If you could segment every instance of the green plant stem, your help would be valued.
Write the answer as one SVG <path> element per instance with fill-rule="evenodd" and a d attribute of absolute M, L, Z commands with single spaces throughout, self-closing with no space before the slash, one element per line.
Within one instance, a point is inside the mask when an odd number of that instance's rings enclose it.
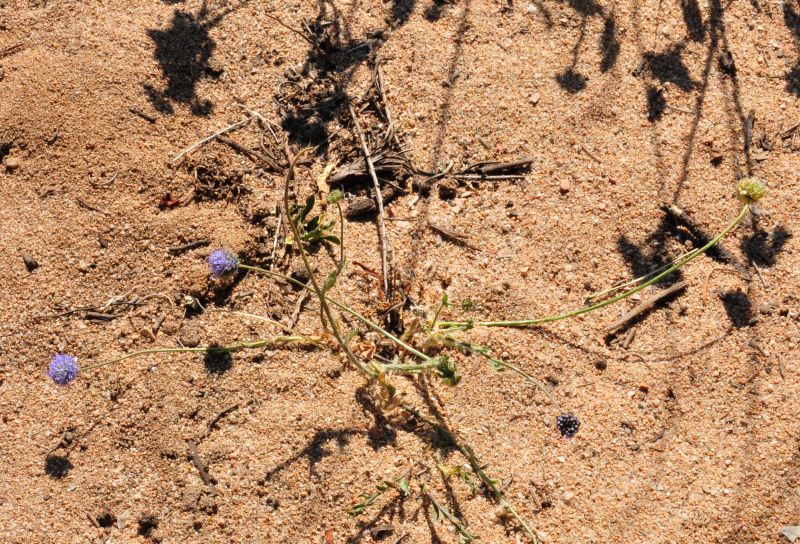
<path fill-rule="evenodd" d="M 262 339 L 251 342 L 241 342 L 226 346 L 210 346 L 190 348 L 186 347 L 174 348 L 156 348 L 132 352 L 120 357 L 107 361 L 88 366 L 80 369 L 80 372 L 84 372 L 119 362 L 128 359 L 151 354 L 164 353 L 199 353 L 218 350 L 221 351 L 233 352 L 248 349 L 256 349 L 277 342 L 303 341 L 308 339 L 301 336 L 277 336 L 269 339 Z"/>
<path fill-rule="evenodd" d="M 390 333 L 372 321 L 348 306 L 328 296 L 323 296 L 326 301 L 349 314 L 366 325 L 394 342 L 407 351 L 426 361 L 432 360 L 431 358 Z M 256 266 L 250 265 L 240 264 L 239 268 L 264 274 L 271 277 L 287 281 L 298 287 L 314 292 L 312 289 L 302 282 L 288 276 Z"/>
<path fill-rule="evenodd" d="M 298 227 L 290 212 L 289 203 L 289 187 L 294 175 L 294 170 L 298 160 L 308 148 L 306 148 L 296 155 L 287 170 L 284 187 L 284 204 L 286 216 L 294 237 L 297 241 L 297 247 L 313 287 L 313 292 L 318 297 L 324 316 L 330 325 L 332 333 L 350 361 L 368 378 L 376 378 L 375 373 L 356 356 L 342 337 L 337 321 L 331 311 L 324 293 L 318 283 L 302 242 Z M 304 288 L 309 289 L 306 285 L 302 284 Z M 326 322 L 323 318 L 323 327 Z"/>
<path fill-rule="evenodd" d="M 445 294 L 442 298 L 438 306 L 437 307 L 436 311 L 429 328 L 434 329 L 441 313 L 443 309 L 448 302 L 448 296 Z"/>
<path fill-rule="evenodd" d="M 473 326 L 496 327 L 524 327 L 553 322 L 573 317 L 596 310 L 620 301 L 648 287 L 657 283 L 714 246 L 740 223 L 746 215 L 749 205 L 745 205 L 734 221 L 712 240 L 694 252 L 689 252 L 684 258 L 680 259 L 671 266 L 644 283 L 634 288 L 602 302 L 565 313 L 539 318 L 523 320 L 505 321 L 459 322 L 440 322 L 440 326 L 446 328 L 460 328 Z"/>
<path fill-rule="evenodd" d="M 476 344 L 460 341 L 450 336 L 446 336 L 441 339 L 448 346 L 466 350 L 484 357 L 495 365 L 508 369 L 518 374 L 532 383 L 547 397 L 559 412 L 563 412 L 559 403 L 552 394 L 542 382 L 515 365 L 491 355 L 491 349 L 487 347 Z"/>
<path fill-rule="evenodd" d="M 590 295 L 585 299 L 587 303 L 596 299 L 617 291 L 645 280 L 652 275 L 657 274 L 665 270 L 680 260 L 693 254 L 698 253 L 700 248 L 696 248 L 679 256 L 679 257 L 670 262 L 639 277 L 614 286 L 608 288 Z"/>
<path fill-rule="evenodd" d="M 462 523 L 440 503 L 423 483 L 421 486 L 421 494 L 427 498 L 438 512 L 442 513 L 455 528 L 463 538 L 464 542 L 474 542 L 478 538 L 469 533 Z"/>
<path fill-rule="evenodd" d="M 539 539 L 519 514 L 514 509 L 497 486 L 494 480 L 485 473 L 482 467 L 483 465 L 469 446 L 459 441 L 455 435 L 451 432 L 436 418 L 424 414 L 410 404 L 401 404 L 402 409 L 409 413 L 416 418 L 426 423 L 452 443 L 455 447 L 467 460 L 475 474 L 497 502 L 503 507 L 507 509 L 521 526 L 533 544 L 539 544 Z"/>
<path fill-rule="evenodd" d="M 427 360 L 419 364 L 380 363 L 380 368 L 384 370 L 395 371 L 408 374 L 414 374 L 435 368 L 441 363 L 437 360 L 429 357 Z"/>

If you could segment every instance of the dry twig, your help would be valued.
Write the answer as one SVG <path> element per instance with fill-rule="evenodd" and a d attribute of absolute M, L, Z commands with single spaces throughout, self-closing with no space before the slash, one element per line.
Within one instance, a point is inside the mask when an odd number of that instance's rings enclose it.
<path fill-rule="evenodd" d="M 375 193 L 378 209 L 378 219 L 379 233 L 381 240 L 381 257 L 384 291 L 386 294 L 387 300 L 391 300 L 390 270 L 389 272 L 389 245 L 386 233 L 384 214 L 383 198 L 379 181 L 377 177 L 371 155 L 363 132 L 351 102 L 348 99 L 348 108 L 362 145 L 362 150 L 374 185 Z"/>

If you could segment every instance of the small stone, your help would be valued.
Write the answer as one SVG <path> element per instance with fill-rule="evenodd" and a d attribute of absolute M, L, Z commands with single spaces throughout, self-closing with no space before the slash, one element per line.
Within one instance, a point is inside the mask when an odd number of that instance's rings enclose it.
<path fill-rule="evenodd" d="M 570 191 L 571 189 L 571 182 L 567 179 L 565 179 L 560 182 L 559 189 L 562 194 L 564 194 Z"/>
<path fill-rule="evenodd" d="M 93 268 L 93 264 L 82 260 L 83 261 L 79 261 L 77 268 L 82 273 L 87 273 Z"/>
<path fill-rule="evenodd" d="M 509 224 L 503 224 L 502 227 L 503 232 L 505 233 L 509 233 L 512 229 L 511 225 Z"/>
<path fill-rule="evenodd" d="M 539 102 L 540 98 L 541 98 L 539 93 L 532 93 L 529 98 L 529 102 L 533 105 L 535 105 Z"/>
<path fill-rule="evenodd" d="M 28 272 L 32 272 L 41 265 L 31 256 L 27 254 L 22 254 L 22 258 Z"/>
<path fill-rule="evenodd" d="M 21 166 L 21 160 L 15 157 L 7 157 L 5 163 L 7 171 L 11 172 L 17 169 Z"/>
<path fill-rule="evenodd" d="M 565 491 L 563 494 L 562 499 L 565 504 L 570 504 L 574 498 L 574 493 L 570 491 Z"/>
<path fill-rule="evenodd" d="M 607 364 L 605 360 L 598 360 L 596 361 L 595 361 L 594 365 L 596 369 L 602 371 L 606 369 L 607 368 Z"/>
<path fill-rule="evenodd" d="M 197 346 L 203 341 L 203 331 L 199 327 L 193 326 L 186 326 L 181 330 L 180 337 L 180 341 L 184 346 L 192 348 Z"/>
<path fill-rule="evenodd" d="M 777 310 L 776 303 L 769 301 L 762 303 L 758 305 L 758 310 L 761 314 L 768 315 L 774 314 Z"/>
<path fill-rule="evenodd" d="M 498 506 L 495 510 L 494 514 L 497 519 L 503 521 L 501 520 L 506 520 L 510 518 L 511 514 L 507 508 L 503 506 Z"/>

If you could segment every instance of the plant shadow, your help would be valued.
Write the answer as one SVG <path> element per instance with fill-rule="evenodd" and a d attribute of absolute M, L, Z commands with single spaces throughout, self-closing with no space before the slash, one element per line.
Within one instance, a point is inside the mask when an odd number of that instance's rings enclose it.
<path fill-rule="evenodd" d="M 70 460 L 66 456 L 50 454 L 45 457 L 45 465 L 44 470 L 47 475 L 55 479 L 61 479 L 67 476 L 73 467 L 73 465 Z"/>
<path fill-rule="evenodd" d="M 174 103 L 189 105 L 192 113 L 199 116 L 209 115 L 214 108 L 210 100 L 198 98 L 196 88 L 201 79 L 217 80 L 223 72 L 214 68 L 209 64 L 217 43 L 209 36 L 209 30 L 221 21 L 231 10 L 208 20 L 204 5 L 197 15 L 176 9 L 169 27 L 165 30 L 153 29 L 146 31 L 155 46 L 154 57 L 160 67 L 166 86 L 161 90 L 150 84 L 144 84 L 144 89 L 154 108 L 162 114 L 174 114 Z"/>

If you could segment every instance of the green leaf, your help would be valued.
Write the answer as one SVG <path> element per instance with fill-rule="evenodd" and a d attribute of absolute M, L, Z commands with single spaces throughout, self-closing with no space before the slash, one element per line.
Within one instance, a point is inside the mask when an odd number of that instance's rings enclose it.
<path fill-rule="evenodd" d="M 441 513 L 439 509 L 435 503 L 431 503 L 433 511 L 434 523 L 438 523 L 440 519 Z"/>
<path fill-rule="evenodd" d="M 438 364 L 435 368 L 435 372 L 440 376 L 445 383 L 451 386 L 457 385 L 461 381 L 461 376 L 457 369 L 456 365 L 445 355 L 438 358 Z"/>
<path fill-rule="evenodd" d="M 316 231 L 318 229 L 320 221 L 321 216 L 315 216 L 305 224 L 305 229 L 308 232 Z"/>
<path fill-rule="evenodd" d="M 312 193 L 306 200 L 305 206 L 300 213 L 298 217 L 299 221 L 304 221 L 307 216 L 313 208 L 315 201 L 315 195 Z"/>

